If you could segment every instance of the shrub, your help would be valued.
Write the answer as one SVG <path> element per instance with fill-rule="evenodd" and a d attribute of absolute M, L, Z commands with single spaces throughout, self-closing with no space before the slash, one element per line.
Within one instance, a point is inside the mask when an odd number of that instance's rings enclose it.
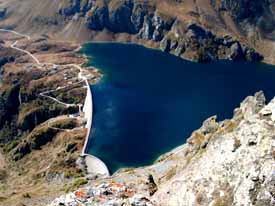
<path fill-rule="evenodd" d="M 76 179 L 73 184 L 74 187 L 79 187 L 79 186 L 87 184 L 89 182 L 85 179 L 81 178 L 77 179 Z"/>
<path fill-rule="evenodd" d="M 227 205 L 224 199 L 220 198 L 219 198 L 215 200 L 213 205 L 216 206 L 227 206 Z"/>
<path fill-rule="evenodd" d="M 31 198 L 30 194 L 29 193 L 25 193 L 21 196 L 23 196 L 23 198 Z"/>
<path fill-rule="evenodd" d="M 87 180 L 83 178 L 78 178 L 80 179 L 76 179 L 71 185 L 65 185 L 63 189 L 66 193 L 70 192 L 75 190 L 81 186 L 87 184 L 88 182 Z"/>
<path fill-rule="evenodd" d="M 0 170 L 0 181 L 5 179 L 7 177 L 7 173 L 6 170 Z"/>
<path fill-rule="evenodd" d="M 68 152 L 72 153 L 77 150 L 77 143 L 69 143 L 66 147 L 66 152 Z"/>
<path fill-rule="evenodd" d="M 234 137 L 233 151 L 234 153 L 241 145 L 241 141 L 239 139 L 235 138 Z"/>
<path fill-rule="evenodd" d="M 64 177 L 67 178 L 72 177 L 77 178 L 82 177 L 84 176 L 84 172 L 80 169 L 68 169 L 70 170 L 66 170 L 64 173 Z"/>
<path fill-rule="evenodd" d="M 3 150 L 6 154 L 7 153 L 11 151 L 13 149 L 18 145 L 18 142 L 16 140 L 12 140 L 12 141 L 4 145 Z"/>

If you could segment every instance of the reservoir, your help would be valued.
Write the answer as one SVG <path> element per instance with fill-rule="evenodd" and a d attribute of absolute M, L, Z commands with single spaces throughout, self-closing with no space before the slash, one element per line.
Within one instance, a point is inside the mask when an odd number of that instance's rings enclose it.
<path fill-rule="evenodd" d="M 262 89 L 269 101 L 275 94 L 275 67 L 260 63 L 256 63 L 221 61 L 204 64 L 193 63 L 159 51 L 132 44 L 108 43 L 89 43 L 84 45 L 82 50 L 89 58 L 89 65 L 98 68 L 104 75 L 100 82 L 92 86 L 93 98 L 93 125 L 91 135 L 89 139 L 87 152 L 98 157 L 105 162 L 111 172 L 123 167 L 129 167 L 144 166 L 150 164 L 162 154 L 184 143 L 194 130 L 199 128 L 204 120 L 213 115 L 217 115 L 220 121 L 232 117 L 234 108 L 238 107 L 241 101 L 246 97 Z"/>

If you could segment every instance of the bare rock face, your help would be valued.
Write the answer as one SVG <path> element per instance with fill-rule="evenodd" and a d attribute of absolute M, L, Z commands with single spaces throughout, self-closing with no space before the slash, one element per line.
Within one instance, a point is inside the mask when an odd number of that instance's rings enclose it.
<path fill-rule="evenodd" d="M 95 6 L 87 15 L 86 22 L 87 27 L 90 29 L 98 31 L 103 30 L 105 26 L 107 21 L 108 21 L 108 7 L 104 6 L 100 7 Z"/>
<path fill-rule="evenodd" d="M 217 3 L 220 10 L 224 10 L 229 11 L 232 16 L 235 20 L 243 20 L 248 18 L 251 20 L 252 20 L 262 15 L 264 11 L 264 6 L 268 4 L 269 3 L 268 0 L 259 1 L 257 0 L 240 0 L 242 1 L 234 0 L 223 0 L 219 1 L 216 1 L 216 5 Z"/>
<path fill-rule="evenodd" d="M 79 6 L 79 1 L 77 0 L 70 0 L 68 1 L 63 1 L 60 8 L 59 9 L 59 14 L 67 16 L 73 15 L 78 12 L 79 12 L 80 8 L 79 9 L 80 4 Z"/>
<path fill-rule="evenodd" d="M 245 27 L 241 30 L 244 32 L 248 32 L 244 30 L 249 26 L 260 29 L 261 31 L 266 37 L 274 39 L 274 24 L 275 26 L 274 10 L 275 0 L 264 0 L 260 1 L 256 0 L 212 0 L 212 5 L 214 5 L 219 11 L 224 12 L 228 12 L 235 22 L 239 25 Z"/>
<path fill-rule="evenodd" d="M 228 36 L 222 37 L 217 36 L 205 28 L 197 22 L 186 23 L 178 19 L 176 15 L 167 15 L 156 8 L 157 4 L 150 2 L 151 5 L 144 1 L 144 2 L 129 0 L 104 2 L 100 4 L 96 1 L 87 1 L 83 3 L 77 0 L 64 1 L 67 3 L 59 9 L 59 14 L 67 17 L 73 16 L 77 14 L 81 16 L 85 16 L 86 26 L 90 29 L 96 31 L 101 31 L 104 29 L 114 33 L 126 33 L 137 36 L 135 38 L 143 40 L 157 42 L 161 50 L 170 53 L 199 62 L 207 62 L 212 60 L 225 59 L 229 59 L 237 61 L 243 60 L 250 61 L 262 61 L 262 56 L 251 48 Z M 239 21 L 249 17 L 243 6 L 233 2 L 223 1 L 219 3 L 214 1 L 211 3 L 220 10 L 224 9 L 230 11 L 233 16 Z M 258 4 L 263 5 L 263 3 L 257 3 L 257 5 L 250 3 L 252 11 Z M 183 31 L 179 34 L 176 30 Z"/>
<path fill-rule="evenodd" d="M 87 1 L 83 2 L 76 0 L 64 1 L 59 10 L 59 14 L 68 18 L 72 18 L 77 15 L 85 18 L 86 25 L 88 29 L 99 32 L 105 29 L 113 33 L 125 33 L 130 34 L 141 40 L 157 42 L 160 49 L 166 52 L 174 54 L 178 56 L 200 62 L 207 62 L 212 60 L 225 59 L 229 59 L 237 61 L 243 60 L 250 61 L 262 61 L 262 56 L 251 48 L 228 36 L 223 37 L 219 37 L 196 22 L 185 23 L 177 19 L 177 16 L 167 15 L 157 9 L 155 4 L 151 2 L 151 5 L 145 2 L 136 1 L 132 0 L 114 1 L 98 3 L 98 1 Z M 220 7 L 225 4 L 227 9 L 231 9 L 232 5 L 227 3 L 221 3 Z M 242 13 L 242 11 L 237 11 L 234 13 Z M 211 3 L 214 5 L 218 4 L 214 2 Z M 245 16 L 245 14 L 240 14 L 240 16 Z M 179 34 L 178 30 L 182 31 Z"/>
<path fill-rule="evenodd" d="M 160 205 L 241 205 L 274 205 L 275 201 L 274 196 L 274 177 L 275 173 L 273 152 L 275 144 L 274 139 L 275 123 L 270 117 L 274 112 L 274 99 L 266 106 L 264 106 L 265 99 L 262 93 L 258 93 L 253 97 L 248 97 L 235 112 L 234 118 L 230 121 L 234 122 L 234 126 L 227 131 L 221 126 L 227 122 L 220 124 L 219 129 L 213 132 L 212 136 L 204 150 L 199 150 L 198 154 L 193 157 L 188 164 L 169 181 L 162 184 L 155 196 Z M 269 113 L 265 112 L 268 107 Z M 272 112 L 269 108 L 273 108 Z"/>
<path fill-rule="evenodd" d="M 116 32 L 114 33 L 123 32 L 134 33 L 134 28 L 132 23 L 131 20 L 132 11 L 133 7 L 133 3 L 130 1 L 124 1 L 126 2 L 121 1 L 121 3 L 117 6 L 113 6 L 116 8 L 110 8 L 109 6 L 109 20 L 107 24 L 107 28 L 111 31 Z"/>
<path fill-rule="evenodd" d="M 188 206 L 192 205 L 209 206 L 227 205 L 246 206 L 254 205 L 261 206 L 270 206 L 275 204 L 275 167 L 275 140 L 274 136 L 275 128 L 275 98 L 267 105 L 265 105 L 265 97 L 261 91 L 252 96 L 247 97 L 234 112 L 234 116 L 231 120 L 227 120 L 220 122 L 216 121 L 216 116 L 211 117 L 204 122 L 201 128 L 193 132 L 186 144 L 175 149 L 159 158 L 154 165 L 145 168 L 129 169 L 120 170 L 109 179 L 104 179 L 99 181 L 91 182 L 90 186 L 57 199 L 51 204 L 54 206 L 60 203 L 68 205 L 75 201 L 80 201 L 85 205 L 109 205 L 107 204 L 120 205 L 126 204 L 137 205 L 178 206 Z M 85 196 L 81 200 L 77 195 L 79 191 L 84 191 L 85 194 L 94 194 Z M 106 193 L 105 190 L 110 191 L 114 191 L 113 186 L 118 184 L 121 189 L 116 192 Z M 101 202 L 96 202 L 98 199 L 97 194 L 102 198 Z M 121 199 L 122 194 L 125 198 Z M 69 196 L 71 199 L 67 200 Z"/>

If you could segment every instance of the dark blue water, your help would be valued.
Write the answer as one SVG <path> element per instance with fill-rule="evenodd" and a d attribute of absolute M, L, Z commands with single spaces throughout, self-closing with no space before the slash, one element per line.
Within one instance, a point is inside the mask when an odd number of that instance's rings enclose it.
<path fill-rule="evenodd" d="M 233 111 L 247 95 L 252 95 L 259 90 L 263 90 L 269 99 L 275 95 L 275 67 L 264 64 L 256 64 L 240 62 L 217 62 L 206 64 L 199 64 L 186 61 L 171 55 L 139 46 L 130 44 L 104 43 L 91 43 L 84 46 L 83 52 L 90 57 L 90 65 L 97 67 L 104 73 L 104 78 L 96 85 L 92 86 L 94 105 L 93 128 L 89 143 L 89 152 L 103 160 L 112 172 L 122 167 L 138 166 L 150 164 L 160 155 L 179 145 L 183 144 L 190 135 L 193 130 L 199 128 L 202 122 L 212 115 L 218 114 L 219 120 L 232 117 Z"/>

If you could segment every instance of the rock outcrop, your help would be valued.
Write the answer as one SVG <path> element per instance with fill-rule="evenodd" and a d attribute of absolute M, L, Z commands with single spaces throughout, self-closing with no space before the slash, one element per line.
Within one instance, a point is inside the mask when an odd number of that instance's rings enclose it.
<path fill-rule="evenodd" d="M 136 36 L 137 39 L 148 41 L 158 42 L 160 48 L 164 51 L 186 58 L 201 62 L 205 62 L 213 60 L 222 59 L 256 61 L 260 61 L 263 57 L 252 49 L 236 40 L 234 40 L 228 36 L 222 37 L 218 37 L 211 32 L 207 30 L 197 23 L 192 23 L 186 24 L 179 20 L 174 16 L 163 15 L 154 5 L 147 5 L 149 3 L 130 0 L 125 0 L 123 1 L 113 1 L 108 4 L 106 2 L 99 5 L 96 2 L 89 4 L 90 11 L 85 15 L 87 27 L 92 30 L 99 31 L 106 29 L 114 33 L 127 33 Z M 58 13 L 64 16 L 71 16 L 80 11 L 80 5 L 76 2 L 71 2 L 70 6 L 63 11 Z M 178 30 L 184 31 L 179 34 Z"/>
<path fill-rule="evenodd" d="M 201 128 L 193 132 L 187 143 L 160 157 L 154 165 L 145 168 L 129 169 L 123 169 L 114 174 L 111 178 L 98 180 L 90 182 L 90 186 L 56 199 L 51 205 L 69 205 L 77 202 L 86 205 L 119 205 L 128 204 L 135 205 L 182 206 L 199 205 L 203 206 L 214 205 L 225 205 L 248 206 L 252 205 L 265 206 L 270 206 L 275 204 L 275 200 L 274 196 L 275 188 L 274 184 L 275 178 L 275 141 L 274 137 L 275 127 L 275 98 L 265 105 L 265 97 L 261 91 L 252 96 L 246 98 L 241 104 L 239 108 L 235 109 L 233 119 L 217 122 L 215 116 L 208 119 L 204 122 Z"/>

